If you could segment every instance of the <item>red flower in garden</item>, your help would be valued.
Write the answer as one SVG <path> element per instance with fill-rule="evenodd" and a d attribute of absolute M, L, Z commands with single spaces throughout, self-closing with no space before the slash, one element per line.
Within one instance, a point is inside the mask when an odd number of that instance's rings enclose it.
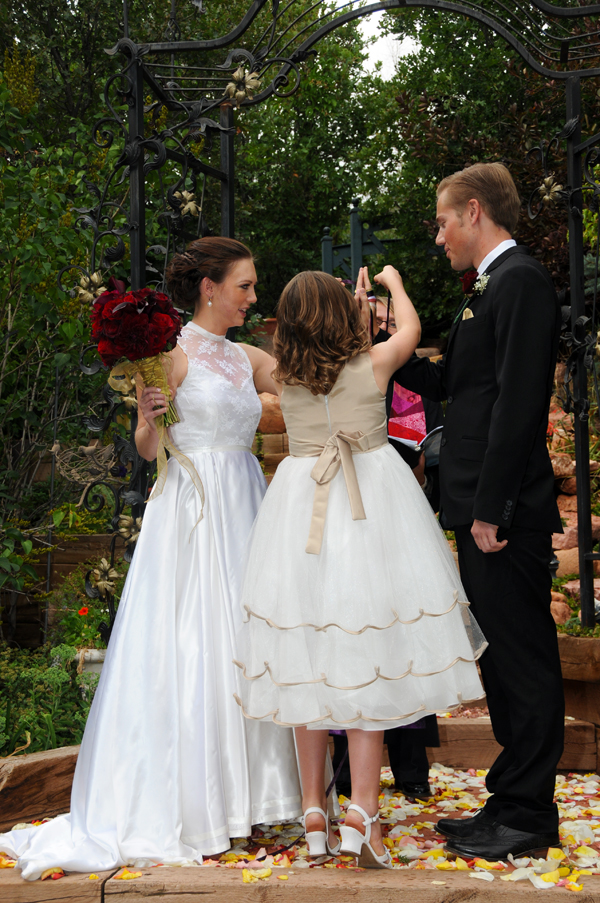
<path fill-rule="evenodd" d="M 78 612 L 78 613 L 80 616 L 84 616 L 88 614 L 89 610 L 90 609 L 86 606 L 83 606 Z"/>
<path fill-rule="evenodd" d="M 171 350 L 176 345 L 182 324 L 179 314 L 165 294 L 146 288 L 126 293 L 118 290 L 104 292 L 94 303 L 92 315 L 92 339 L 98 342 L 98 352 L 104 364 L 111 367 L 121 360 L 139 361 Z"/>
<path fill-rule="evenodd" d="M 463 291 L 466 295 L 470 295 L 472 292 L 476 281 L 478 277 L 478 273 L 476 269 L 471 269 L 466 272 L 460 277 L 459 277 L 462 285 Z"/>

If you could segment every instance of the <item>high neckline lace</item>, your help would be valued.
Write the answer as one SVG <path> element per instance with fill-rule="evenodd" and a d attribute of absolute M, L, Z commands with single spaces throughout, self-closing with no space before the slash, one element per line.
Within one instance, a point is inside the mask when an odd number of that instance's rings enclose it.
<path fill-rule="evenodd" d="M 217 335 L 210 332 L 205 329 L 194 322 L 190 321 L 187 325 L 191 329 L 199 334 L 212 341 L 221 342 L 225 341 L 225 335 Z"/>

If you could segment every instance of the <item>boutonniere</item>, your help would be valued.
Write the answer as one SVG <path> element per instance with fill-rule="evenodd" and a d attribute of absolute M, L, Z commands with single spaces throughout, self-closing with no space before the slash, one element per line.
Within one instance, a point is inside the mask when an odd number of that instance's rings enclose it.
<path fill-rule="evenodd" d="M 468 298 L 471 298 L 478 294 L 482 294 L 489 282 L 490 276 L 484 273 L 484 274 L 479 275 L 475 269 L 471 269 L 464 274 L 460 279 L 462 285 L 463 291 Z"/>

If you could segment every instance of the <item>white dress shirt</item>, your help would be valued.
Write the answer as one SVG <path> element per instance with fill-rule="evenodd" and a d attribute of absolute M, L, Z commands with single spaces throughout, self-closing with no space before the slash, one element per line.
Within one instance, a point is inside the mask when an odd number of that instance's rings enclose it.
<path fill-rule="evenodd" d="M 516 247 L 517 243 L 514 239 L 508 239 L 501 242 L 491 251 L 484 258 L 477 269 L 478 275 L 482 275 L 494 260 L 511 247 Z"/>

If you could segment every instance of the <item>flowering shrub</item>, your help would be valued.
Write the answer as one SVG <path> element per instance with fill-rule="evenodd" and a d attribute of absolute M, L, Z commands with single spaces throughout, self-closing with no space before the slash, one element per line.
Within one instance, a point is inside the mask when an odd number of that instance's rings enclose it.
<path fill-rule="evenodd" d="M 85 594 L 85 574 L 92 569 L 92 582 L 94 582 L 94 571 L 101 567 L 100 561 L 95 569 L 94 563 L 79 565 L 48 597 L 50 627 L 50 638 L 52 643 L 65 643 L 77 648 L 106 648 L 99 632 L 99 625 L 103 622 L 108 623 L 109 617 L 106 600 L 102 595 L 94 600 Z M 128 566 L 124 561 L 120 560 L 115 563 L 115 578 L 112 582 L 117 600 L 120 596 Z"/>

